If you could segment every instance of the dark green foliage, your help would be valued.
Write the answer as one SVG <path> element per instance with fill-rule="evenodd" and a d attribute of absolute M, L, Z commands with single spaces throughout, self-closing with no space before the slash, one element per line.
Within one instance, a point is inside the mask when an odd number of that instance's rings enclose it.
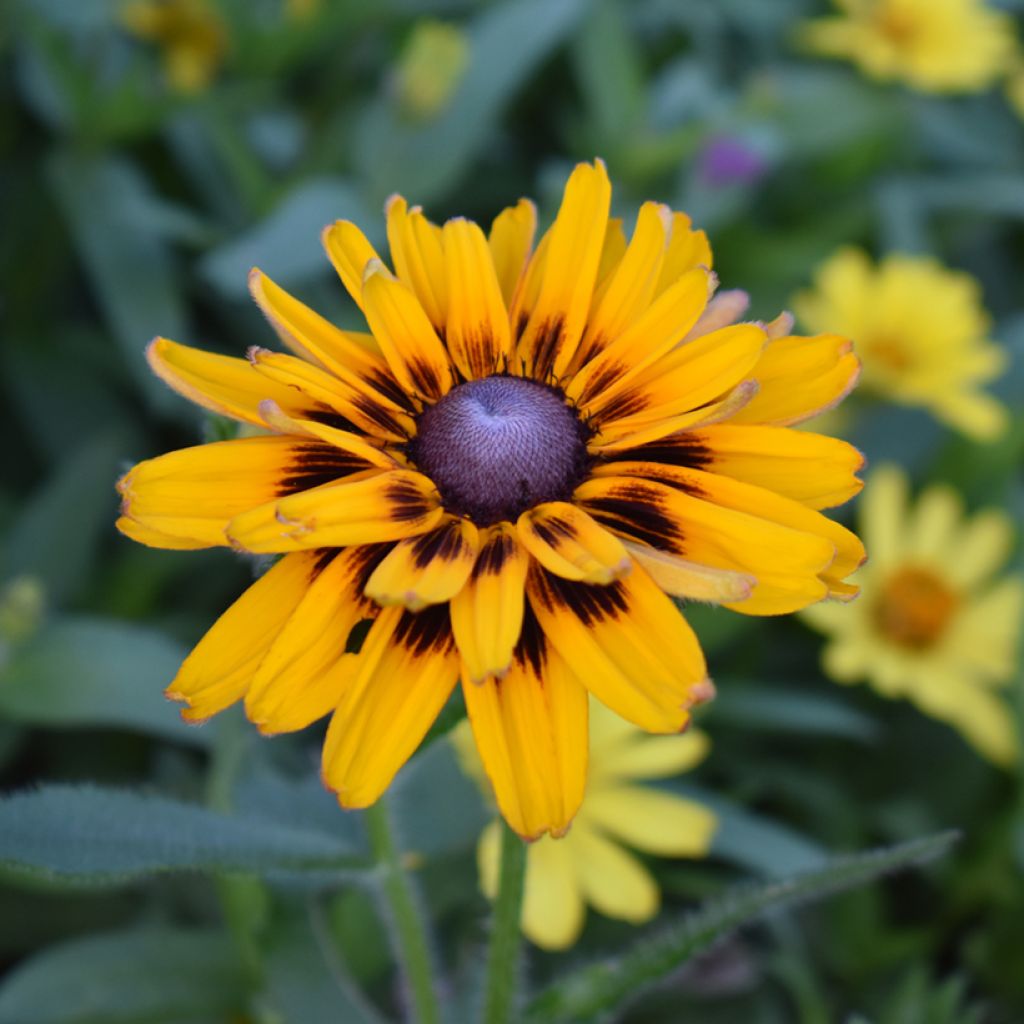
<path fill-rule="evenodd" d="M 549 223 L 573 162 L 603 155 L 615 184 L 615 213 L 630 219 L 645 198 L 686 210 L 710 232 L 722 285 L 751 291 L 753 317 L 770 319 L 839 244 L 926 252 L 977 277 L 1012 366 L 995 389 L 1015 415 L 1009 434 L 984 447 L 956 437 L 922 413 L 860 402 L 850 428 L 870 462 L 899 461 L 917 481 L 948 480 L 974 508 L 997 504 L 1024 519 L 1024 129 L 998 89 L 969 99 L 918 96 L 800 54 L 792 39 L 799 19 L 828 9 L 826 0 L 326 0 L 309 20 L 282 20 L 283 0 L 214 0 L 230 43 L 209 87 L 189 96 L 167 87 L 157 49 L 119 26 L 120 0 L 7 0 L 0 18 L 0 432 L 0 1024 L 376 1024 L 405 1017 L 410 1003 L 396 972 L 358 813 L 342 813 L 317 778 L 322 726 L 266 741 L 236 716 L 189 728 L 162 694 L 190 646 L 262 568 L 228 551 L 163 553 L 117 536 L 115 478 L 137 459 L 234 434 L 235 424 L 199 413 L 149 374 L 143 348 L 155 334 L 233 355 L 277 340 L 247 296 L 246 275 L 253 264 L 344 327 L 360 324 L 318 245 L 321 226 L 348 217 L 384 248 L 383 201 L 397 189 L 439 221 L 460 213 L 485 223 L 522 194 L 534 197 Z M 819 670 L 820 641 L 798 621 L 749 619 L 718 608 L 689 607 L 721 696 L 700 718 L 714 745 L 698 772 L 662 785 L 713 807 L 720 821 L 710 858 L 702 863 L 648 859 L 664 894 L 661 915 L 644 932 L 591 912 L 580 945 L 566 956 L 527 952 L 521 1005 L 530 1020 L 622 1019 L 637 1024 L 1015 1024 L 1024 1019 L 1024 776 L 986 765 L 953 731 L 865 688 L 840 689 Z M 404 862 L 431 918 L 445 1020 L 477 1024 L 488 909 L 478 889 L 474 843 L 490 813 L 444 738 L 463 713 L 456 698 L 396 784 L 391 805 Z M 409 39 L 425 18 L 463 30 L 470 59 L 440 110 L 415 110 L 398 87 Z M 710 142 L 736 139 L 763 164 L 752 180 L 711 180 L 702 168 Z M 765 917 L 766 911 L 842 890 L 826 902 Z M 945 851 L 932 867 L 879 877 Z M 1024 722 L 1020 677 L 1013 698 Z"/>

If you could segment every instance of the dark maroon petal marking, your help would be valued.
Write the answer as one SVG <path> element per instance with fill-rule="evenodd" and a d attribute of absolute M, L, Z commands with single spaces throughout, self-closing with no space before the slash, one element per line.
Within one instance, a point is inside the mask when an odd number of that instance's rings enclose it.
<path fill-rule="evenodd" d="M 584 504 L 599 522 L 612 527 L 652 546 L 671 550 L 676 553 L 681 553 L 683 537 L 675 518 L 662 510 L 658 493 L 652 487 L 645 487 L 641 480 L 619 489 L 612 495 L 588 499 Z"/>
<path fill-rule="evenodd" d="M 696 469 L 702 469 L 714 463 L 714 452 L 710 447 L 685 435 L 681 435 L 643 444 L 634 448 L 614 452 L 606 457 L 606 461 L 612 462 L 633 461 L 649 461 Z"/>
<path fill-rule="evenodd" d="M 292 459 L 284 469 L 283 474 L 277 485 L 277 496 L 284 496 L 332 482 L 356 472 L 371 468 L 370 462 L 327 443 L 312 441 L 295 446 Z"/>
<path fill-rule="evenodd" d="M 429 606 L 421 611 L 415 612 L 403 611 L 394 632 L 394 642 L 402 646 L 415 656 L 421 656 L 431 653 L 446 653 L 454 649 L 454 639 L 451 629 L 447 603 Z"/>
<path fill-rule="evenodd" d="M 534 591 L 549 611 L 570 610 L 586 627 L 605 621 L 615 621 L 621 619 L 630 609 L 624 585 L 619 581 L 606 585 L 594 585 L 567 580 L 536 566 L 532 571 L 538 574 L 538 584 Z"/>

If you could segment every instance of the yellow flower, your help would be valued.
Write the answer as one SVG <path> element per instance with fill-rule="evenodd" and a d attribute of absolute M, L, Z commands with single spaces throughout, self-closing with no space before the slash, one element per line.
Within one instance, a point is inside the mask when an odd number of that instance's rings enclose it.
<path fill-rule="evenodd" d="M 669 595 L 713 602 L 756 616 L 791 612 L 823 598 L 857 593 L 844 580 L 865 558 L 858 538 L 819 512 L 858 493 L 861 455 L 843 441 L 787 428 L 839 401 L 855 381 L 859 365 L 843 337 L 788 337 L 789 317 L 770 325 L 733 322 L 746 308 L 743 295 L 730 291 L 709 302 L 714 286 L 707 240 L 684 215 L 647 202 L 630 240 L 609 213 L 611 188 L 602 162 L 575 168 L 553 225 L 533 249 L 535 208 L 525 200 L 499 214 L 488 234 L 460 217 L 438 227 L 397 196 L 386 207 L 393 275 L 355 224 L 338 221 L 323 233 L 328 256 L 369 324 L 369 333 L 342 331 L 253 270 L 251 292 L 291 355 L 254 347 L 243 361 L 156 339 L 147 350 L 152 367 L 172 388 L 207 408 L 273 433 L 190 448 L 141 463 L 121 479 L 123 533 L 145 544 L 174 548 L 221 546 L 283 557 L 221 617 L 183 665 L 168 694 L 187 703 L 184 717 L 198 722 L 244 698 L 248 716 L 267 734 L 294 730 L 333 713 L 323 753 L 322 777 L 348 808 L 372 804 L 418 745 L 460 678 L 470 720 L 501 811 L 521 835 L 565 831 L 582 800 L 586 773 L 587 691 L 638 727 L 657 733 L 679 732 L 712 690 L 698 641 Z M 359 653 L 344 653 L 355 625 L 373 619 Z"/>
<path fill-rule="evenodd" d="M 122 24 L 136 36 L 155 43 L 161 48 L 165 74 L 173 88 L 185 93 L 197 93 L 207 87 L 221 64 L 227 48 L 227 39 L 224 26 L 219 16 L 206 0 L 134 0 L 121 10 Z"/>
<path fill-rule="evenodd" d="M 863 385 L 890 400 L 905 405 L 925 407 L 947 424 L 978 439 L 993 438 L 1006 427 L 1006 408 L 980 388 L 1001 374 L 1007 362 L 1003 351 L 986 337 L 990 321 L 983 308 L 978 283 L 965 273 L 948 270 L 931 258 L 892 254 L 875 267 L 861 250 L 846 248 L 837 252 L 816 272 L 814 289 L 797 296 L 794 307 L 803 324 L 813 330 L 824 330 L 824 324 L 853 338 L 863 365 Z"/>
<path fill-rule="evenodd" d="M 803 612 L 809 622 L 830 636 L 823 655 L 824 670 L 834 679 L 847 684 L 867 678 L 882 696 L 910 698 L 925 713 L 952 724 L 985 756 L 1002 764 L 1017 757 L 1018 743 L 1010 710 L 993 690 L 1013 678 L 1024 600 L 1024 579 L 1018 576 L 994 579 L 1009 555 L 1013 533 L 1009 518 L 996 511 L 983 512 L 965 521 L 959 495 L 949 487 L 934 484 L 921 495 L 915 509 L 907 509 L 907 478 L 898 468 L 886 465 L 873 472 L 863 501 L 861 523 L 872 559 L 857 575 L 863 591 L 861 599 L 849 606 L 820 606 Z"/>
<path fill-rule="evenodd" d="M 843 14 L 810 21 L 803 26 L 801 36 L 808 48 L 822 55 L 852 60 L 869 77 L 886 81 L 901 81 L 921 91 L 942 93 L 975 92 L 986 89 L 1005 73 L 1015 50 L 1013 26 L 1009 16 L 989 8 L 983 0 L 833 0 Z"/>
<path fill-rule="evenodd" d="M 695 730 L 676 736 L 650 737 L 591 700 L 589 771 L 586 796 L 569 832 L 562 838 L 547 836 L 530 845 L 527 854 L 525 888 L 521 923 L 523 933 L 540 948 L 562 950 L 574 944 L 583 928 L 586 903 L 607 916 L 641 925 L 656 915 L 661 901 L 657 884 L 643 864 L 619 844 L 663 857 L 704 857 L 708 852 L 718 822 L 712 812 L 695 802 L 664 791 L 637 785 L 641 781 L 671 777 L 693 768 L 705 758 L 711 744 L 705 734 Z M 477 850 L 482 891 L 492 900 L 497 895 L 501 837 L 500 822 L 493 821 L 482 834 Z M 482 782 L 468 722 L 453 730 L 453 739 L 465 768 Z"/>

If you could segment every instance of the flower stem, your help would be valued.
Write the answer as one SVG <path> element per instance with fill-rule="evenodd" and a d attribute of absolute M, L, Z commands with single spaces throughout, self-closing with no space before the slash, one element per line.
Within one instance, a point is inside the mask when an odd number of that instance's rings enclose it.
<path fill-rule="evenodd" d="M 526 866 L 526 844 L 503 822 L 498 895 L 495 904 L 488 960 L 483 1021 L 487 1024 L 507 1024 L 512 1018 L 519 961 L 520 925 Z"/>
<path fill-rule="evenodd" d="M 415 1021 L 419 1024 L 440 1024 L 440 1012 L 432 978 L 432 960 L 422 911 L 410 880 L 402 868 L 394 835 L 390 812 L 383 796 L 363 813 L 374 858 L 381 873 L 383 893 L 386 901 L 398 954 L 408 984 Z"/>

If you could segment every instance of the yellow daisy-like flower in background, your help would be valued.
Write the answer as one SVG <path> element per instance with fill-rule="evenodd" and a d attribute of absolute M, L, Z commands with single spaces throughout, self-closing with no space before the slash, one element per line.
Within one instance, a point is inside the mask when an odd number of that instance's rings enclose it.
<path fill-rule="evenodd" d="M 660 907 L 660 890 L 647 868 L 621 844 L 656 856 L 698 858 L 707 855 L 718 823 L 714 814 L 700 804 L 673 794 L 637 784 L 642 781 L 669 778 L 693 768 L 705 758 L 711 745 L 706 735 L 694 729 L 680 736 L 649 737 L 593 700 L 590 705 L 589 773 L 586 796 L 569 832 L 562 838 L 545 836 L 528 848 L 521 926 L 524 934 L 537 945 L 548 950 L 563 950 L 574 944 L 582 931 L 587 903 L 606 916 L 640 925 L 655 917 Z M 500 862 L 501 822 L 493 821 L 482 833 L 477 851 L 482 891 L 491 899 L 496 897 Z M 463 723 L 451 734 L 465 769 L 484 783 L 469 724 Z"/>
<path fill-rule="evenodd" d="M 862 504 L 861 523 L 872 561 L 856 575 L 864 593 L 852 606 L 819 606 L 803 612 L 808 621 L 830 637 L 822 655 L 825 670 L 835 681 L 850 683 L 866 679 L 884 696 L 909 698 L 925 713 L 952 724 L 985 756 L 1001 764 L 1011 763 L 1019 752 L 1012 711 L 994 690 L 1014 677 L 1024 602 L 1024 579 L 1016 575 L 994 579 L 1009 557 L 1014 532 L 1009 517 L 991 509 L 966 519 L 959 494 L 945 485 L 933 485 L 922 493 L 914 509 L 908 508 L 906 474 L 892 465 L 874 470 Z"/>
<path fill-rule="evenodd" d="M 990 7 L 984 0 L 833 0 L 842 14 L 813 20 L 802 26 L 800 36 L 805 47 L 823 56 L 848 59 L 870 77 L 885 81 L 901 81 L 918 90 L 937 93 L 977 92 L 989 88 L 1007 71 L 1017 47 L 1011 17 Z"/>
<path fill-rule="evenodd" d="M 243 699 L 250 718 L 267 734 L 295 730 L 332 713 L 323 753 L 322 777 L 348 808 L 374 803 L 417 746 L 460 679 L 470 720 L 502 814 L 523 837 L 564 832 L 581 802 L 586 774 L 588 690 L 625 719 L 653 733 L 679 733 L 712 690 L 698 641 L 669 595 L 714 602 L 755 616 L 791 612 L 822 599 L 856 594 L 845 579 L 865 558 L 858 538 L 819 512 L 859 492 L 860 453 L 840 440 L 787 428 L 837 402 L 853 385 L 859 368 L 847 339 L 789 336 L 786 316 L 771 326 L 733 322 L 745 310 L 743 295 L 727 292 L 714 301 L 708 242 L 685 215 L 644 203 L 630 240 L 609 214 L 611 187 L 601 161 L 574 169 L 553 225 L 534 249 L 535 211 L 525 199 L 497 216 L 489 235 L 460 217 L 438 226 L 397 196 L 386 207 L 393 274 L 355 224 L 337 221 L 322 235 L 329 258 L 369 323 L 370 333 L 342 331 L 253 270 L 251 292 L 291 355 L 253 347 L 245 360 L 210 354 L 157 338 L 147 350 L 152 367 L 171 387 L 201 405 L 272 433 L 185 449 L 139 464 L 121 480 L 123 533 L 145 544 L 174 548 L 229 546 L 248 553 L 285 555 L 222 616 L 187 659 L 168 691 L 198 722 Z M 358 654 L 345 653 L 353 627 L 373 619 Z"/>
<path fill-rule="evenodd" d="M 989 439 L 1004 431 L 1008 417 L 1004 405 L 980 389 L 1005 371 L 1007 359 L 1004 350 L 986 337 L 991 323 L 982 305 L 980 287 L 969 274 L 947 269 L 930 257 L 891 255 L 875 266 L 861 250 L 845 247 L 832 256 L 815 274 L 814 288 L 798 295 L 793 305 L 801 323 L 814 332 L 826 325 L 855 339 L 863 367 L 863 386 L 896 403 L 927 408 L 932 414 L 956 429 L 977 439 Z"/>
<path fill-rule="evenodd" d="M 160 47 L 166 78 L 173 88 L 184 93 L 198 93 L 207 87 L 220 67 L 227 49 L 226 29 L 218 13 L 207 0 L 133 0 L 121 9 L 121 21 L 125 28 L 137 37 L 155 43 Z"/>

